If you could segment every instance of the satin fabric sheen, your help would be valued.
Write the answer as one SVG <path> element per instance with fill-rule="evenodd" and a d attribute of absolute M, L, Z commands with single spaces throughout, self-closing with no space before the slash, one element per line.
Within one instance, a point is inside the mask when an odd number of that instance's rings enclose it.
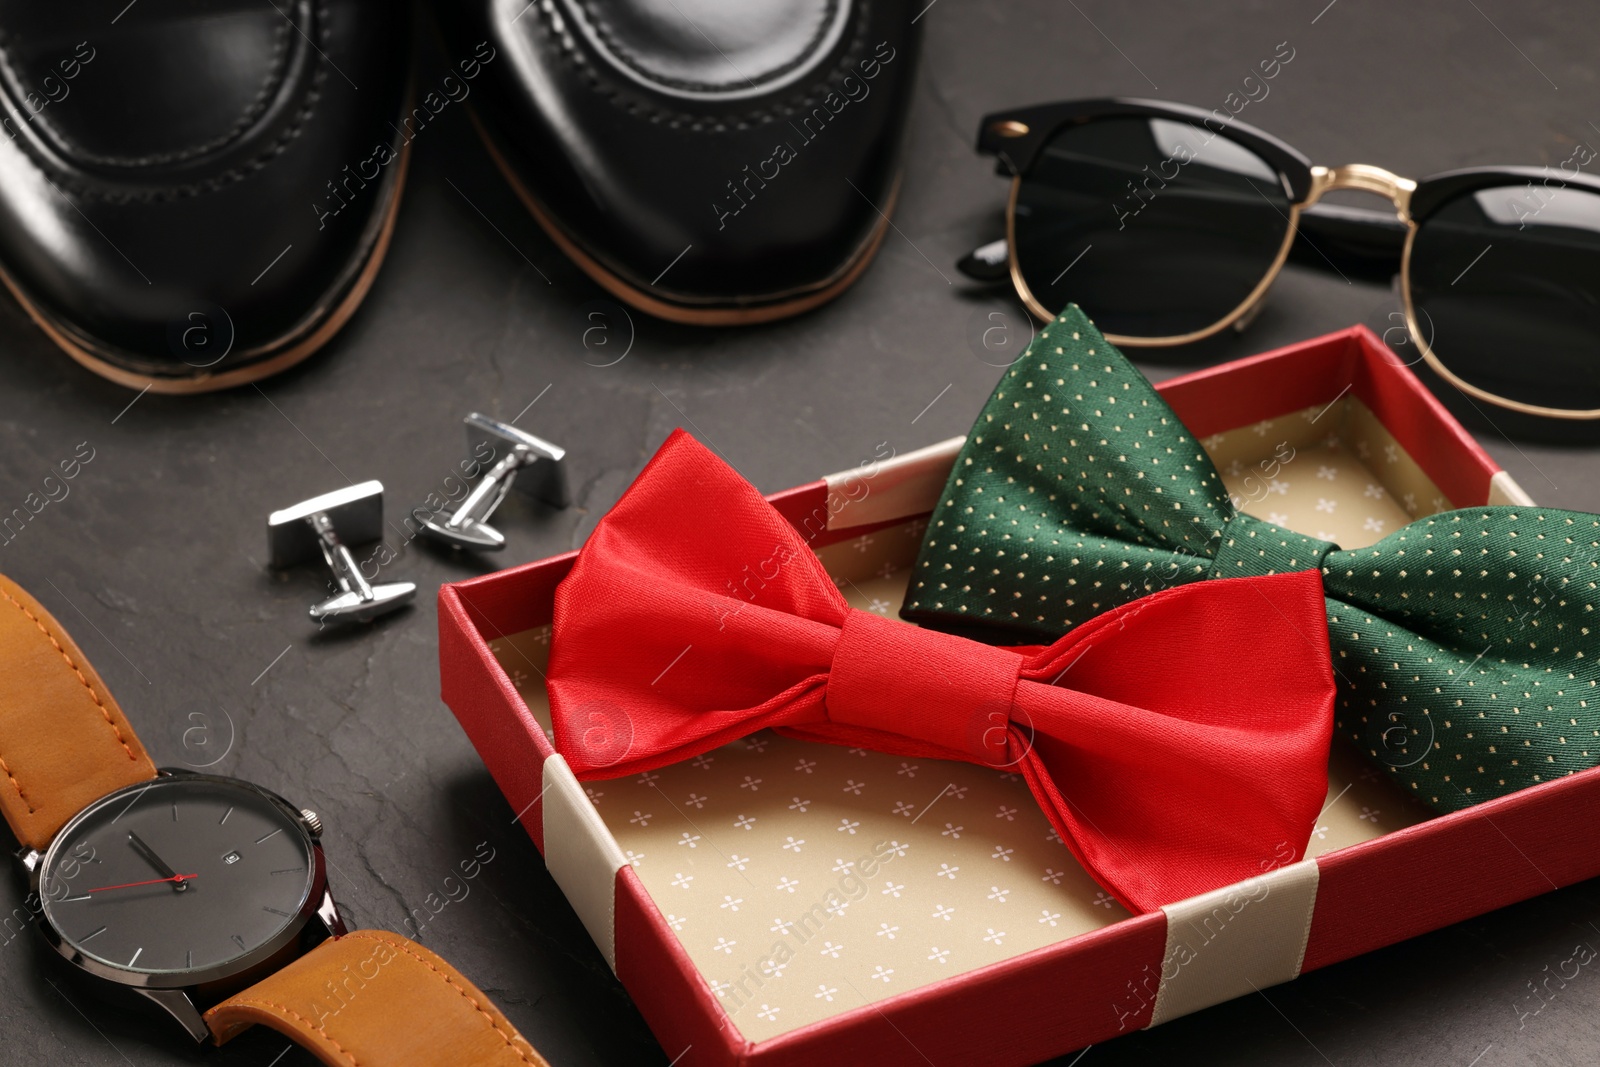
<path fill-rule="evenodd" d="M 549 686 L 556 747 L 581 779 L 616 777 L 675 763 L 767 727 L 797 738 L 924 758 L 962 759 L 1022 775 L 1066 846 L 1109 893 L 1136 913 L 1241 880 L 1301 856 L 1324 798 L 1334 693 L 1320 580 L 1315 571 L 1214 582 L 1160 593 L 1094 619 L 1047 648 L 1003 649 L 851 609 L 801 536 L 738 474 L 682 430 L 676 431 L 592 534 L 556 594 Z"/>

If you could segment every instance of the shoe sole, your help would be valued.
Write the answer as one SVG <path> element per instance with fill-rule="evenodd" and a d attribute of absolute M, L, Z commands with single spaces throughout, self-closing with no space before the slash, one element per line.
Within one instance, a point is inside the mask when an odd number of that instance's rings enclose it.
<path fill-rule="evenodd" d="M 889 219 L 897 201 L 901 178 L 897 174 L 878 224 L 839 271 L 821 283 L 789 297 L 749 297 L 750 303 L 736 301 L 718 305 L 693 305 L 670 302 L 645 291 L 606 268 L 566 233 L 539 199 L 522 182 L 476 114 L 469 111 L 480 138 L 501 173 L 539 225 L 569 259 L 607 291 L 637 309 L 665 320 L 692 325 L 725 326 L 760 324 L 792 317 L 831 301 L 855 283 L 874 258 L 890 226 Z"/>
<path fill-rule="evenodd" d="M 410 162 L 410 144 L 402 145 L 394 186 L 381 227 L 358 274 L 332 312 L 312 325 L 308 334 L 301 330 L 271 342 L 269 349 L 291 346 L 267 358 L 230 371 L 183 378 L 159 378 L 132 371 L 87 348 L 33 302 L 5 269 L 0 266 L 0 281 L 48 338 L 79 364 L 101 377 L 132 389 L 167 395 L 190 395 L 217 391 L 256 382 L 281 372 L 300 363 L 326 344 L 345 324 L 365 298 L 385 258 L 390 243 Z"/>

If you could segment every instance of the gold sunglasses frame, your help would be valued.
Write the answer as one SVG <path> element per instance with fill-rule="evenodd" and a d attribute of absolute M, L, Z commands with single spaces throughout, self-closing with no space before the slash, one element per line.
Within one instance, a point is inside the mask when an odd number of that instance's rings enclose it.
<path fill-rule="evenodd" d="M 1333 168 L 1312 166 L 1310 190 L 1303 199 L 1290 205 L 1286 235 L 1267 272 L 1240 304 L 1218 321 L 1202 329 L 1183 334 L 1151 338 L 1105 333 L 1106 340 L 1121 347 L 1170 347 L 1205 339 L 1231 326 L 1243 331 L 1255 317 L 1284 265 L 1298 230 L 1301 212 L 1334 190 L 1357 190 L 1386 197 L 1395 208 L 1397 218 L 1407 227 L 1400 266 L 1401 294 L 1404 317 L 1409 336 L 1428 365 L 1447 382 L 1469 396 L 1524 414 L 1574 421 L 1600 419 L 1600 408 L 1578 410 L 1553 408 L 1518 401 L 1486 390 L 1459 377 L 1437 356 L 1418 325 L 1410 284 L 1411 255 L 1419 226 L 1410 213 L 1410 199 L 1418 183 L 1380 167 L 1366 164 L 1350 164 Z M 1017 174 L 1012 180 L 1006 207 L 1006 234 L 1011 282 L 1029 312 L 1045 323 L 1057 317 L 1038 300 L 1023 277 L 1016 251 L 1016 208 L 1024 178 Z M 1028 126 L 1009 121 L 991 127 L 998 136 L 1013 137 L 1028 134 Z"/>

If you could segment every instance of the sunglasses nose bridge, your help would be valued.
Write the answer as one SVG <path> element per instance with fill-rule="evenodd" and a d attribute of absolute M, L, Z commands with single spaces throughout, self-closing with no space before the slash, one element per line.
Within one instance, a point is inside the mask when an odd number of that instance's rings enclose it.
<path fill-rule="evenodd" d="M 1417 183 L 1380 167 L 1364 164 L 1349 164 L 1332 168 L 1316 166 L 1311 170 L 1312 183 L 1310 191 L 1301 207 L 1312 205 L 1328 192 L 1339 189 L 1351 189 L 1373 193 L 1389 199 L 1395 207 L 1398 216 L 1402 221 L 1409 220 L 1409 202 Z"/>

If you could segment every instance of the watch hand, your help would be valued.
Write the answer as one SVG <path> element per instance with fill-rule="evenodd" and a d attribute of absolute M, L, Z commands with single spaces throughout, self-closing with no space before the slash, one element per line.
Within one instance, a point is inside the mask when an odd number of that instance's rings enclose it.
<path fill-rule="evenodd" d="M 162 860 L 149 845 L 140 838 L 133 831 L 129 831 L 128 838 L 131 846 L 160 873 L 164 876 L 161 881 L 171 881 L 175 891 L 181 891 L 186 888 L 186 876 L 177 875 L 173 868 Z"/>
<path fill-rule="evenodd" d="M 180 888 L 189 880 L 199 876 L 196 874 L 176 874 L 169 877 L 87 889 L 88 894 L 112 890 L 172 882 Z"/>

